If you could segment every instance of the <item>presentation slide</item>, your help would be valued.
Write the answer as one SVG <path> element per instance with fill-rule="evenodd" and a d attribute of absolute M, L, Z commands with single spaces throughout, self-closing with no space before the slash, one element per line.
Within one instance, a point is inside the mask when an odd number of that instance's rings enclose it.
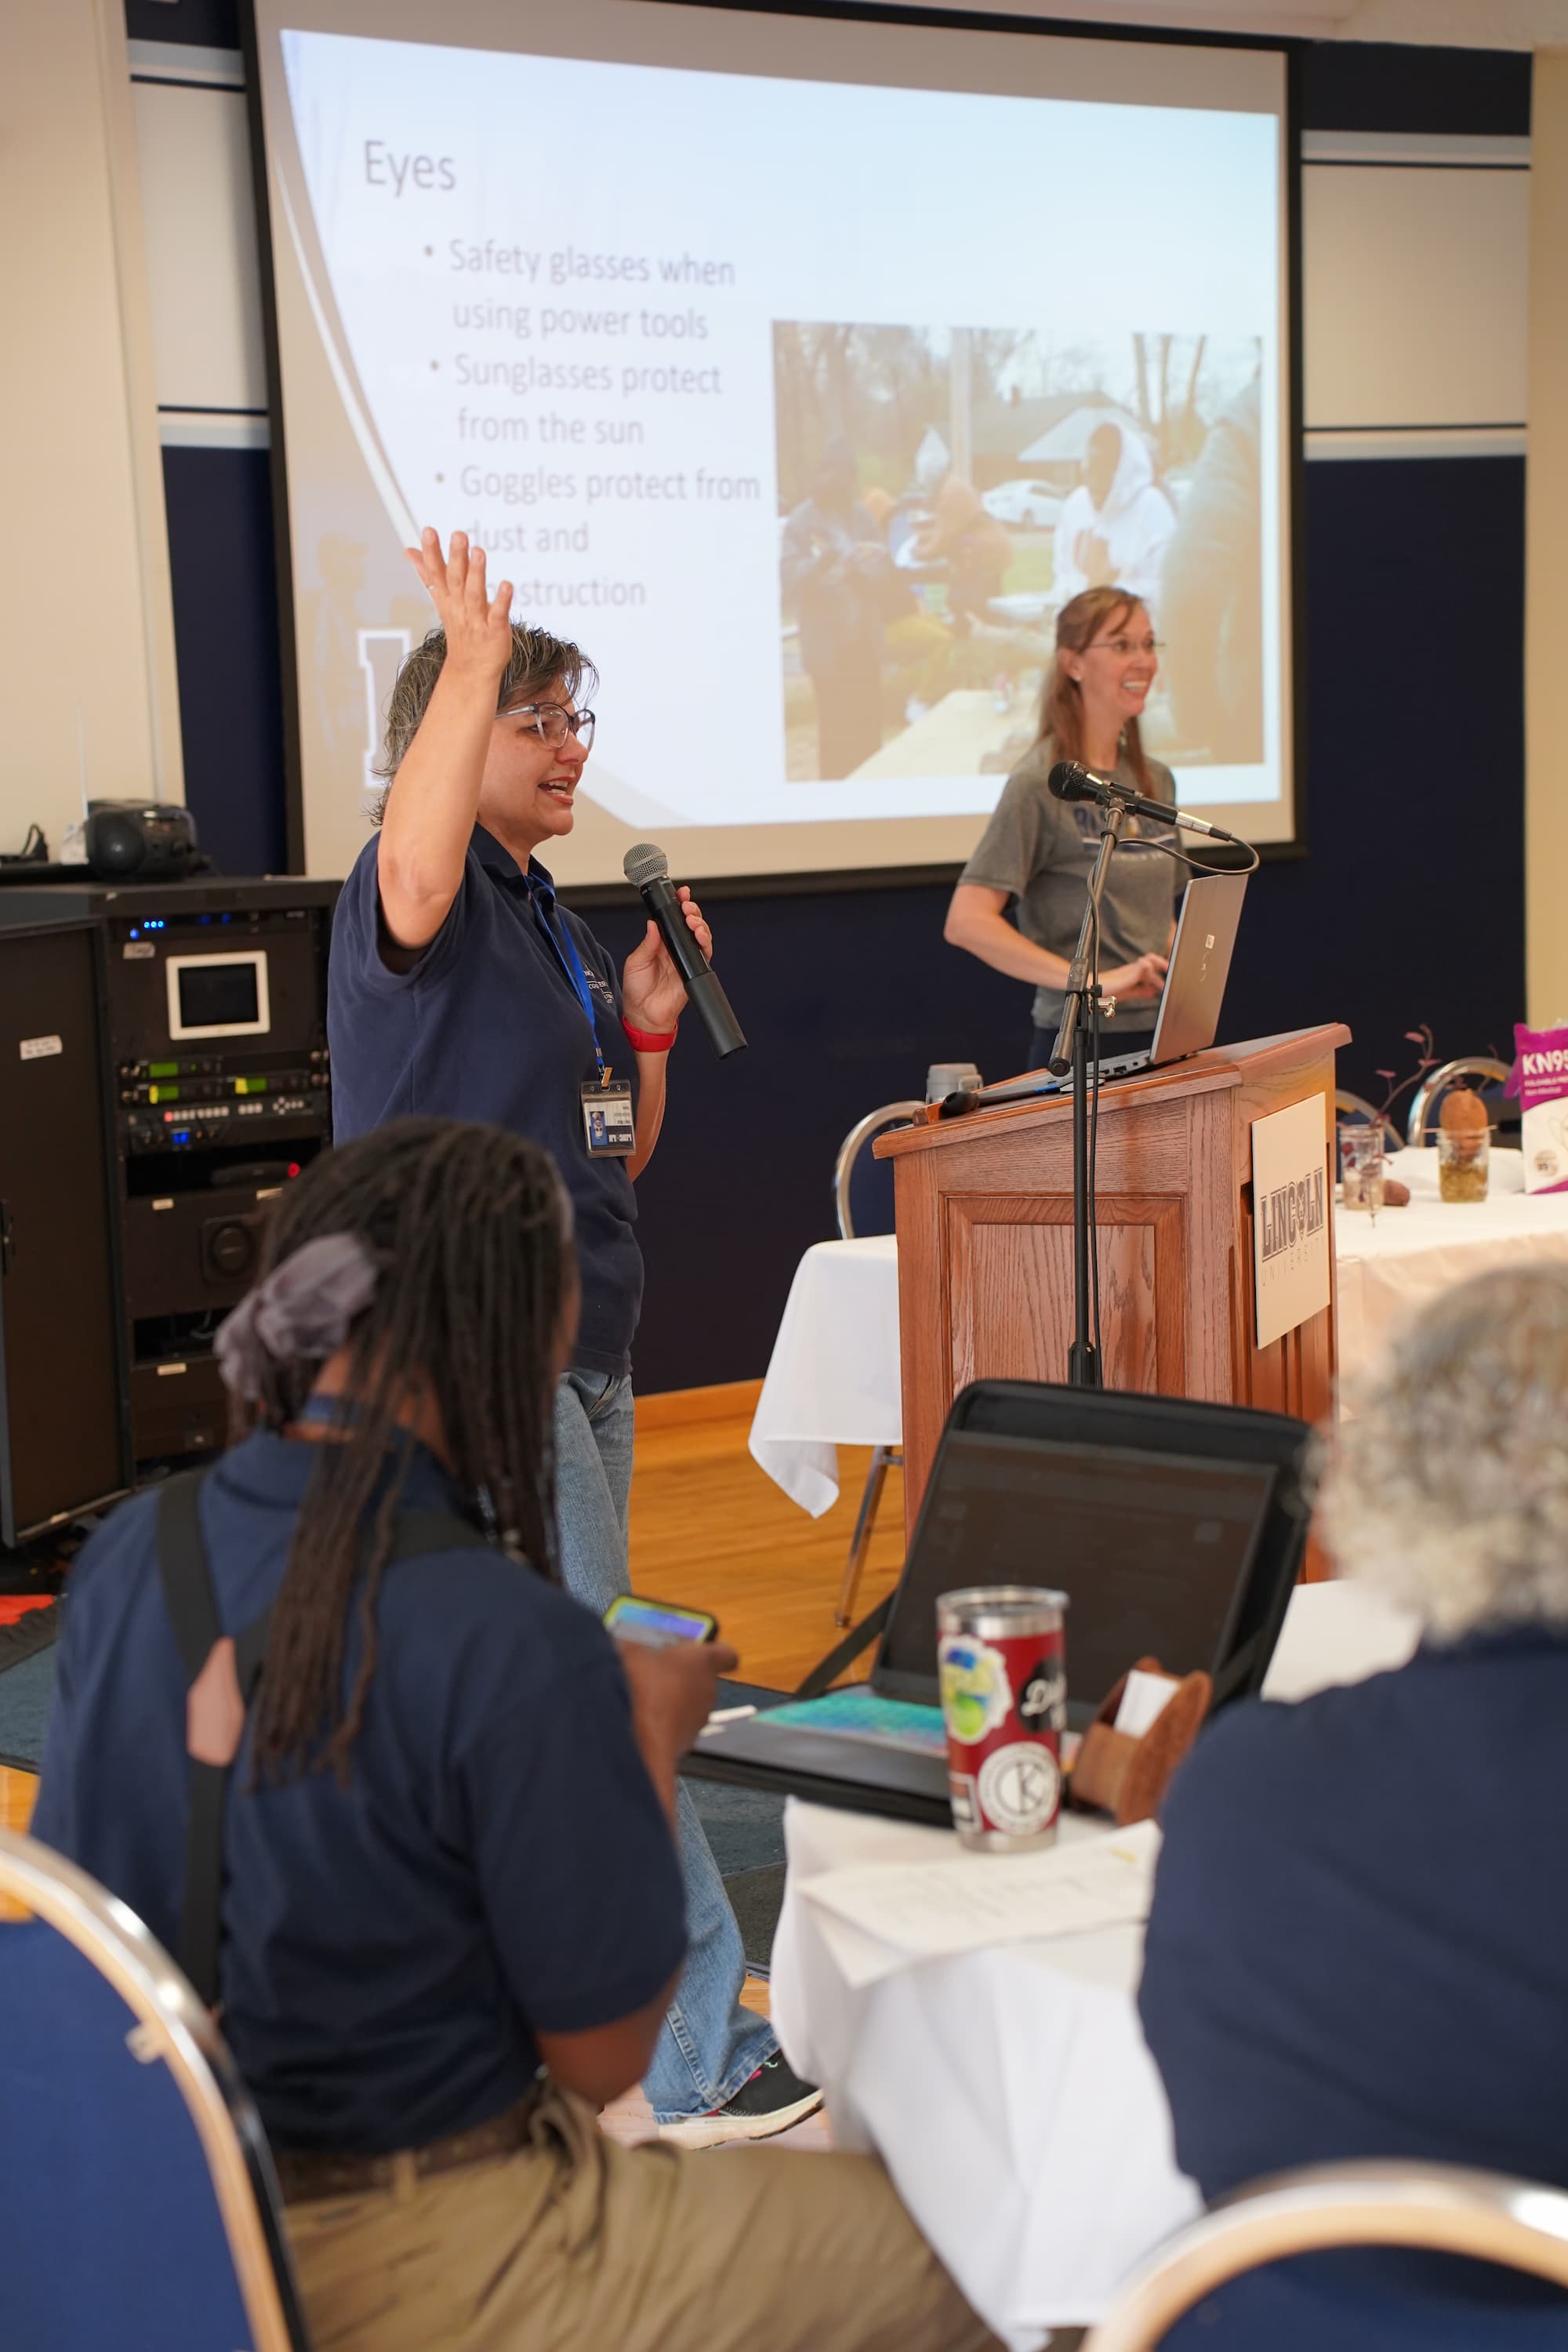
<path fill-rule="evenodd" d="M 773 17 L 623 0 L 575 0 L 572 9 L 454 0 L 436 17 L 400 0 L 257 0 L 289 521 L 307 866 L 342 874 L 364 843 L 385 698 L 399 662 L 434 618 L 402 551 L 426 524 L 467 531 L 513 590 L 513 616 L 577 642 L 597 671 L 598 730 L 563 881 L 618 880 L 626 846 L 651 835 L 683 876 L 808 873 L 961 860 L 1034 737 L 1058 609 L 1086 585 L 1115 582 L 1145 600 L 1163 646 L 1144 748 L 1174 768 L 1182 802 L 1257 841 L 1291 835 L 1284 67 L 1279 53 Z"/>

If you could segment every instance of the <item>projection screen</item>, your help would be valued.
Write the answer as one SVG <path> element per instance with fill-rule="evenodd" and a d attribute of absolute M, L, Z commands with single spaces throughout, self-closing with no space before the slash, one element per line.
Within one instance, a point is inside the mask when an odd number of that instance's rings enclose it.
<path fill-rule="evenodd" d="M 513 615 L 579 642 L 598 671 L 598 733 L 562 880 L 618 880 L 625 846 L 651 833 L 691 878 L 950 864 L 966 856 L 1034 729 L 1057 609 L 1078 586 L 1110 578 L 1146 595 L 1164 650 L 1143 739 L 1175 771 L 1182 802 L 1258 842 L 1292 836 L 1286 63 L 1280 51 L 780 16 L 628 0 L 256 0 L 257 78 L 264 140 L 289 547 L 304 857 L 311 874 L 343 874 L 365 840 L 383 709 L 397 664 L 434 618 L 402 551 L 426 524 L 468 530 L 514 589 Z"/>

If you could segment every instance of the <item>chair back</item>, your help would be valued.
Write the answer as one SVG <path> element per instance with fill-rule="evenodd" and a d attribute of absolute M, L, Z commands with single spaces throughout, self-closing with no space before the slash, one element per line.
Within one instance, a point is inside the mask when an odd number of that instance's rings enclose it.
<path fill-rule="evenodd" d="M 1505 1086 L 1510 1075 L 1510 1066 L 1491 1056 L 1461 1056 L 1444 1065 L 1425 1079 L 1413 1097 L 1407 1119 L 1406 1142 L 1411 1148 L 1425 1145 L 1434 1109 L 1441 1097 L 1457 1079 L 1466 1076 L 1487 1077 L 1494 1087 Z"/>
<path fill-rule="evenodd" d="M 1402 2248 L 1470 2258 L 1527 2273 L 1568 2290 L 1568 2193 L 1515 2179 L 1458 2167 L 1384 2161 L 1307 2168 L 1267 2178 L 1227 2197 L 1160 2249 L 1124 2290 L 1112 2311 L 1087 2336 L 1081 2352 L 1152 2352 L 1184 2315 L 1228 2281 L 1286 2258 L 1333 2249 Z"/>
<path fill-rule="evenodd" d="M 310 2352 L 287 2250 L 276 2179 L 257 2113 L 209 2013 L 140 1920 L 86 1874 L 34 1840 L 0 1831 L 0 2002 L 8 2024 L 0 2051 L 0 2209 L 5 2216 L 7 2251 L 0 2279 L 4 2343 L 59 2352 L 102 2352 L 106 2345 L 149 2346 L 179 2352 Z"/>
<path fill-rule="evenodd" d="M 1394 1150 L 1402 1148 L 1402 1139 L 1394 1123 L 1363 1097 L 1346 1089 L 1335 1089 L 1334 1107 L 1337 1120 L 1342 1123 L 1360 1121 L 1371 1127 L 1382 1126 L 1385 1145 Z"/>
<path fill-rule="evenodd" d="M 851 1210 L 851 1186 L 856 1163 L 866 1145 L 884 1129 L 924 1116 L 926 1107 L 923 1101 L 909 1100 L 888 1104 L 866 1115 L 849 1130 L 839 1148 L 835 1163 L 833 1183 L 837 1222 L 840 1239 L 850 1240 L 857 1238 Z"/>

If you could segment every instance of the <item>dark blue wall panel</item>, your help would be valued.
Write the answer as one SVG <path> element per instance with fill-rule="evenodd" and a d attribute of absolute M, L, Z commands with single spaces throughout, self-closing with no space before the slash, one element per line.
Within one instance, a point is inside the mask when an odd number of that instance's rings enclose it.
<path fill-rule="evenodd" d="M 237 875 L 283 871 L 285 864 L 283 737 L 276 570 L 269 487 L 269 454 L 262 451 L 177 447 L 163 452 L 186 797 L 195 814 L 200 845 L 222 872 Z"/>
<path fill-rule="evenodd" d="M 1329 1015 L 1349 1021 L 1356 1039 L 1341 1059 L 1342 1082 L 1379 1097 L 1378 1068 L 1410 1069 L 1415 1051 L 1403 1033 L 1427 1022 L 1444 1055 L 1508 1047 L 1523 1003 L 1523 702 L 1524 459 L 1319 462 L 1306 467 L 1307 857 L 1266 866 L 1252 884 L 1226 1003 L 1226 1031 L 1268 1034 Z"/>

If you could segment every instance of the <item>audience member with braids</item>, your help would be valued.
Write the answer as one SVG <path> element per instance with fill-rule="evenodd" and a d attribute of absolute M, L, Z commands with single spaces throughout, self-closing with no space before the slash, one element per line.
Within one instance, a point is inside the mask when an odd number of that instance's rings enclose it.
<path fill-rule="evenodd" d="M 620 971 L 582 916 L 561 906 L 538 852 L 572 833 L 576 793 L 594 736 L 593 668 L 578 646 L 510 620 L 510 583 L 489 594 L 483 551 L 455 531 L 446 553 L 432 529 L 411 558 L 441 623 L 403 663 L 388 705 L 376 833 L 354 865 L 335 909 L 329 990 L 335 1132 L 340 1142 L 406 1113 L 494 1121 L 542 1145 L 553 1158 L 574 1205 L 582 1297 L 579 1334 L 556 1391 L 557 1521 L 562 1582 L 598 1615 L 628 1587 L 627 1533 L 634 1432 L 630 1354 L 644 1287 L 634 1181 L 649 1162 L 663 1120 L 668 1056 L 687 996 L 679 974 L 652 922 Z M 678 1825 L 690 1937 L 688 1961 L 645 2085 L 661 2131 L 684 2145 L 770 2136 L 810 2110 L 820 2095 L 788 2071 L 768 2023 L 741 2005 L 745 1963 L 741 1935 L 695 1808 L 683 1792 Z M 605 1109 L 611 1086 L 628 1087 L 633 1120 L 615 1134 Z M 700 908 L 683 890 L 687 921 L 706 950 L 712 940 Z"/>
<path fill-rule="evenodd" d="M 439 1454 L 489 1531 L 546 1572 L 552 1572 L 552 1418 L 542 1406 L 537 1370 L 552 1357 L 565 1317 L 571 1259 L 560 1244 L 571 1216 L 551 1163 L 536 1150 L 476 1150 L 479 1129 L 411 1119 L 383 1129 L 379 1151 L 342 1151 L 280 1197 L 259 1265 L 262 1281 L 311 1238 L 342 1233 L 363 1236 L 380 1263 L 396 1259 L 399 1281 L 380 1287 L 358 1319 L 340 1380 L 356 1402 L 349 1443 L 322 1446 L 305 1497 L 271 1625 L 268 1670 L 259 1690 L 255 1759 L 264 1774 L 303 1768 L 321 1723 L 333 1717 L 342 1684 L 349 1590 L 361 1581 L 362 1657 L 347 1706 L 328 1743 L 329 1761 L 341 1768 L 356 1733 L 375 1655 L 374 1606 L 410 1457 L 387 1475 L 387 1453 L 407 1407 L 407 1366 L 419 1366 L 430 1393 L 441 1397 Z M 278 1360 L 256 1350 L 257 1399 L 239 1407 L 266 1429 L 288 1430 L 334 1386 L 309 1359 Z M 369 1555 L 359 1561 L 360 1529 L 371 1517 Z"/>
<path fill-rule="evenodd" d="M 319 1160 L 275 1207 L 256 1286 L 219 1335 L 219 1357 L 235 1399 L 235 1443 L 195 1490 L 219 1636 L 198 1670 L 183 1662 L 162 1580 L 171 1524 L 157 1490 L 132 1499 L 89 1541 L 74 1568 L 35 1832 L 89 1869 L 178 1949 L 191 1762 L 233 1764 L 223 1822 L 217 1990 L 226 2032 L 276 2152 L 306 2312 L 317 2342 L 350 2352 L 655 2352 L 688 2344 L 723 2352 L 933 2352 L 993 2344 L 916 2231 L 878 2162 L 863 2156 L 695 2155 L 658 2139 L 627 2150 L 601 2136 L 594 2110 L 640 2079 L 661 2026 L 687 1941 L 674 1835 L 676 1769 L 732 1654 L 710 1644 L 624 1651 L 556 1582 L 552 1554 L 553 1391 L 579 1313 L 568 1200 L 545 1154 L 500 1128 L 408 1119 Z M 258 1688 L 247 1714 L 235 1662 L 258 1621 L 268 1625 Z"/>

